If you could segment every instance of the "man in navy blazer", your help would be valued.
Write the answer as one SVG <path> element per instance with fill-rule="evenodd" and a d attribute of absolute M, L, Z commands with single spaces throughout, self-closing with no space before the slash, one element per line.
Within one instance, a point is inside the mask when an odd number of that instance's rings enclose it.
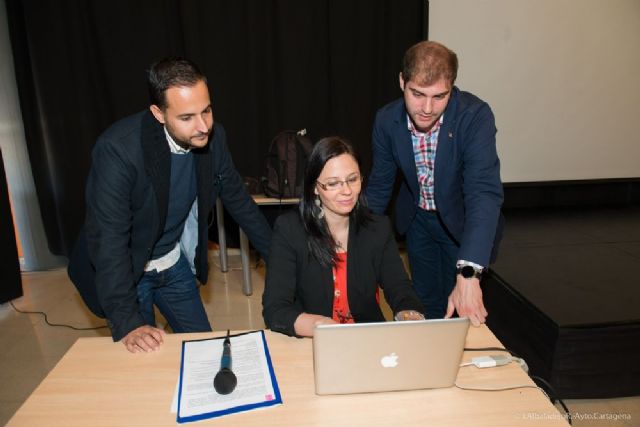
<path fill-rule="evenodd" d="M 401 172 L 400 188 L 395 207 L 396 227 L 400 234 L 406 234 L 407 248 L 414 286 L 424 305 L 429 318 L 451 317 L 455 309 L 460 316 L 468 316 L 475 326 L 484 323 L 487 313 L 483 303 L 480 279 L 483 272 L 495 259 L 502 230 L 501 210 L 503 195 L 495 138 L 496 130 L 494 117 L 489 105 L 475 96 L 454 86 L 458 64 L 456 54 L 441 44 L 424 40 L 410 48 L 405 54 L 399 80 L 404 96 L 380 109 L 376 116 L 373 129 L 373 166 L 365 193 L 370 208 L 377 213 L 384 213 L 391 197 L 397 170 Z"/>
<path fill-rule="evenodd" d="M 174 332 L 199 332 L 211 330 L 196 281 L 207 283 L 208 217 L 218 196 L 264 257 L 268 255 L 271 233 L 268 223 L 244 188 L 244 184 L 231 159 L 223 127 L 214 121 L 206 77 L 191 61 L 179 58 L 167 58 L 152 65 L 148 74 L 151 108 L 118 121 L 100 136 L 93 150 L 93 160 L 86 187 L 87 214 L 83 230 L 70 258 L 69 275 L 90 309 L 97 315 L 107 319 L 114 341 L 121 341 L 130 352 L 153 351 L 162 343 L 164 332 L 155 326 L 154 306 L 158 307 Z"/>

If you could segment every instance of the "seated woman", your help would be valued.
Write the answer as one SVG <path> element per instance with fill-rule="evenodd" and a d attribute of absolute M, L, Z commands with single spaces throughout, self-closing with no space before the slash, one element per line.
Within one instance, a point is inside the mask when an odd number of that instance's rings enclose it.
<path fill-rule="evenodd" d="M 354 151 L 346 141 L 337 136 L 321 139 L 313 148 L 305 174 L 303 193 L 298 212 L 287 212 L 276 220 L 267 269 L 263 305 L 263 317 L 268 328 L 290 335 L 313 336 L 315 325 L 322 324 L 385 321 L 379 302 L 379 285 L 398 320 L 422 320 L 423 307 L 415 292 L 403 266 L 388 218 L 371 214 L 364 205 L 361 195 L 362 176 Z"/>

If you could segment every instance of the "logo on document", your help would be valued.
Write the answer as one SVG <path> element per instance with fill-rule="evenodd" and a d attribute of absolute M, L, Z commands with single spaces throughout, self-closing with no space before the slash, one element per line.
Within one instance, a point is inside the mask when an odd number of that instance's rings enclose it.
<path fill-rule="evenodd" d="M 397 366 L 398 364 L 398 357 L 395 352 L 391 353 L 391 354 L 383 356 L 380 360 L 381 365 L 385 368 L 392 368 Z"/>

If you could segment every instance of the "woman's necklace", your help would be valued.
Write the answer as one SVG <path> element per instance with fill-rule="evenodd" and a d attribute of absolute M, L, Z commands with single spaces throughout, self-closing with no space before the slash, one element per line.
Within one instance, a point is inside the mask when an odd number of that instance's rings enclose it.
<path fill-rule="evenodd" d="M 332 236 L 335 243 L 335 247 L 338 252 L 345 252 L 348 246 L 349 228 L 348 220 L 346 223 L 334 224 L 334 227 L 329 227 Z"/>
<path fill-rule="evenodd" d="M 338 236 L 334 237 L 336 244 L 336 250 L 339 252 L 345 252 L 347 248 L 348 240 L 348 227 L 347 229 L 343 234 L 342 236 Z"/>

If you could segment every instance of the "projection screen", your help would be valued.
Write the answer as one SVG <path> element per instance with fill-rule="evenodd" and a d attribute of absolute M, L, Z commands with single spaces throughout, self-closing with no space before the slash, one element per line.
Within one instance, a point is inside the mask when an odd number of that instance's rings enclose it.
<path fill-rule="evenodd" d="M 498 131 L 497 140 L 504 183 L 640 177 L 640 18 L 640 0 L 430 0 L 429 5 L 429 39 L 442 42 L 459 54 L 460 68 L 457 84 L 460 88 L 474 93 L 490 104 L 496 117 Z"/>

